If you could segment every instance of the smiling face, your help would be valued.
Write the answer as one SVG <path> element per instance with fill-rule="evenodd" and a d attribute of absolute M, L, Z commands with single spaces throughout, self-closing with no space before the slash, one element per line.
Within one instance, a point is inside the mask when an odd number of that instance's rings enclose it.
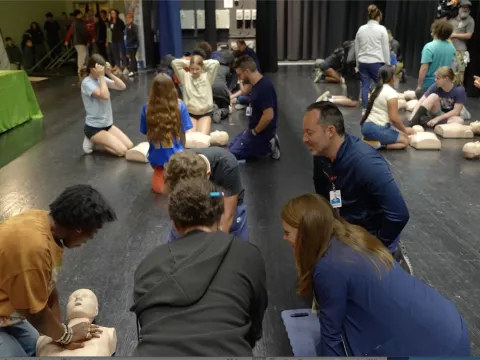
<path fill-rule="evenodd" d="M 328 126 L 325 128 L 319 124 L 318 120 L 319 118 L 319 110 L 311 110 L 313 111 L 308 111 L 304 117 L 303 124 L 303 141 L 307 146 L 309 151 L 314 155 L 325 155 L 328 148 L 329 148 L 333 135 L 331 130 L 332 126 Z"/>
<path fill-rule="evenodd" d="M 69 320 L 77 318 L 88 318 L 93 320 L 98 312 L 98 302 L 97 298 L 94 293 L 90 290 L 86 289 L 80 289 L 72 293 L 68 300 L 67 307 L 67 319 Z"/>

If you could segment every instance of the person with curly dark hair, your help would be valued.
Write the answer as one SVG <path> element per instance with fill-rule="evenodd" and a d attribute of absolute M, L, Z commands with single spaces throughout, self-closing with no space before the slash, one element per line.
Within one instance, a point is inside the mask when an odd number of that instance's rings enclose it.
<path fill-rule="evenodd" d="M 164 166 L 168 161 L 171 156 L 177 152 L 184 150 L 185 142 L 185 133 L 189 130 L 193 128 L 188 111 L 183 102 L 179 101 L 177 92 L 173 81 L 166 73 L 159 73 L 153 80 L 148 103 L 143 106 L 141 115 L 140 130 L 147 138 L 150 144 L 147 158 L 154 170 L 152 180 L 152 188 L 155 193 L 162 193 L 164 186 Z"/>
<path fill-rule="evenodd" d="M 174 191 L 179 183 L 183 180 L 200 178 L 201 179 L 209 178 L 214 184 L 224 189 L 225 193 L 224 200 L 224 210 L 223 215 L 220 221 L 220 229 L 225 232 L 233 234 L 240 239 L 248 241 L 249 237 L 247 218 L 247 208 L 244 202 L 244 190 L 241 181 L 238 163 L 234 156 L 228 150 L 218 147 L 211 147 L 203 149 L 193 149 L 183 152 L 178 152 L 171 156 L 170 160 L 165 166 L 165 189 L 167 193 Z M 181 236 L 173 228 L 169 235 L 168 241 L 171 241 Z"/>
<path fill-rule="evenodd" d="M 72 327 L 62 324 L 62 315 L 60 309 L 56 283 L 62 263 L 63 250 L 78 247 L 89 241 L 104 224 L 116 220 L 116 214 L 103 196 L 89 185 L 74 185 L 66 189 L 50 205 L 50 211 L 30 210 L 18 215 L 11 217 L 0 224 L 0 357 L 19 357 L 34 356 L 39 332 L 50 337 L 61 346 L 71 350 L 82 347 L 84 341 L 100 335 L 101 331 L 97 326 L 86 323 L 80 323 Z"/>
<path fill-rule="evenodd" d="M 139 340 L 133 356 L 151 356 L 158 354 L 165 356 L 238 356 L 251 357 L 253 348 L 262 335 L 262 322 L 268 302 L 264 261 L 258 248 L 252 244 L 239 240 L 234 236 L 217 230 L 222 216 L 224 195 L 222 190 L 206 179 L 199 178 L 183 181 L 177 185 L 170 196 L 168 211 L 174 226 L 181 237 L 173 242 L 157 247 L 142 261 L 136 270 L 134 278 L 134 303 L 131 309 L 136 315 L 140 329 Z"/>

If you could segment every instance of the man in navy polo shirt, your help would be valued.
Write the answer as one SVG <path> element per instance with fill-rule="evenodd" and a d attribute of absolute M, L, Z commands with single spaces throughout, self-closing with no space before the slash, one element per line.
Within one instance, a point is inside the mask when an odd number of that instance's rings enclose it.
<path fill-rule="evenodd" d="M 257 71 L 261 73 L 260 64 L 257 56 L 255 51 L 251 48 L 247 46 L 246 42 L 243 40 L 239 40 L 237 41 L 237 45 L 239 52 L 239 56 L 243 56 L 246 55 L 252 58 L 255 62 L 257 69 Z"/>
<path fill-rule="evenodd" d="M 402 267 L 407 271 L 412 273 L 410 262 L 400 241 L 400 234 L 409 219 L 409 212 L 399 189 L 384 158 L 372 147 L 357 137 L 345 133 L 345 129 L 343 115 L 335 104 L 327 101 L 321 101 L 312 104 L 308 107 L 303 122 L 304 133 L 303 140 L 314 157 L 314 184 L 317 194 L 324 196 L 346 221 L 362 227 L 382 241 Z"/>
<path fill-rule="evenodd" d="M 239 160 L 245 160 L 249 158 L 265 156 L 269 154 L 275 159 L 280 159 L 280 150 L 278 138 L 276 134 L 278 114 L 277 105 L 277 97 L 275 89 L 270 80 L 258 72 L 255 62 L 250 56 L 241 56 L 235 60 L 233 66 L 240 80 L 253 86 L 251 94 L 251 101 L 246 110 L 246 114 L 249 119 L 249 123 L 248 128 L 237 135 L 229 145 L 230 152 Z"/>

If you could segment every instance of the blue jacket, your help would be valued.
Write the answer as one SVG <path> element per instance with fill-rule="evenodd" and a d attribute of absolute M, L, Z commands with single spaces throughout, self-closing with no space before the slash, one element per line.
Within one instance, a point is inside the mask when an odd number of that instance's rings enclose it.
<path fill-rule="evenodd" d="M 397 245 L 396 241 L 409 219 L 408 209 L 385 160 L 375 149 L 357 137 L 346 134 L 345 139 L 338 152 L 336 158 L 332 164 L 328 158 L 318 156 L 314 157 L 314 182 L 316 192 L 330 201 L 330 192 L 334 185 L 336 190 L 341 190 L 342 206 L 339 210 L 342 217 L 350 223 L 361 226 L 384 242 L 393 253 Z"/>
<path fill-rule="evenodd" d="M 334 237 L 331 241 L 329 248 L 316 265 L 314 269 L 314 287 L 315 297 L 318 304 L 318 314 L 321 327 L 321 337 L 317 356 L 397 356 L 401 357 L 416 356 L 470 356 L 470 346 L 468 330 L 461 316 L 453 303 L 445 298 L 432 287 L 405 272 L 397 263 L 388 271 L 380 263 L 381 278 L 375 266 L 363 255 L 355 251 Z"/>

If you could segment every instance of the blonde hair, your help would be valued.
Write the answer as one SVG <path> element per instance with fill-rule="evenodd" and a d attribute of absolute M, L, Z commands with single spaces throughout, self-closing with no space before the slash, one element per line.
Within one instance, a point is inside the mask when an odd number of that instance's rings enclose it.
<path fill-rule="evenodd" d="M 197 65 L 201 67 L 205 66 L 204 65 L 202 56 L 198 55 L 192 55 L 190 59 L 190 66 L 193 65 Z"/>
<path fill-rule="evenodd" d="M 381 20 L 382 18 L 382 13 L 378 8 L 376 5 L 372 4 L 368 6 L 368 19 L 371 20 L 376 20 L 379 16 Z"/>
<path fill-rule="evenodd" d="M 438 68 L 435 73 L 435 76 L 442 78 L 448 78 L 452 81 L 456 80 L 455 79 L 455 75 L 453 71 L 450 67 L 446 66 L 444 66 L 439 68 Z"/>
<path fill-rule="evenodd" d="M 326 252 L 333 236 L 355 251 L 363 255 L 376 269 L 381 277 L 381 267 L 389 269 L 393 266 L 394 262 L 391 254 L 381 241 L 359 226 L 353 225 L 341 218 L 324 198 L 316 194 L 304 194 L 287 202 L 282 209 L 281 217 L 284 222 L 298 230 L 297 237 L 294 246 L 294 254 L 297 267 L 298 283 L 297 294 L 301 296 L 311 295 L 313 286 L 313 273 L 315 264 Z"/>

